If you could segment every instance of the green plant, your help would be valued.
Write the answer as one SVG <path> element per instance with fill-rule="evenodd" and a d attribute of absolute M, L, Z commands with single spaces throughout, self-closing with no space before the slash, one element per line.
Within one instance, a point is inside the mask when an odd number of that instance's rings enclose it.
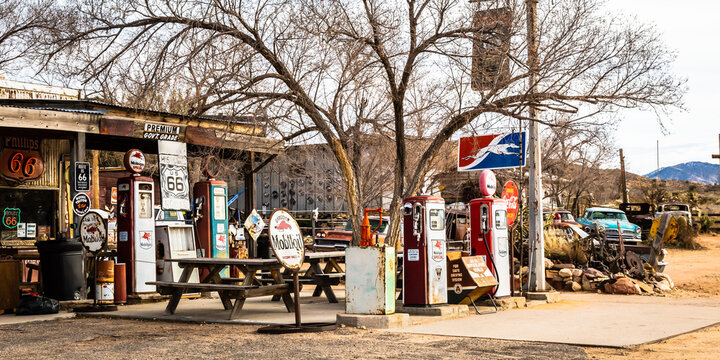
<path fill-rule="evenodd" d="M 710 228 L 714 225 L 714 221 L 710 219 L 710 217 L 706 214 L 704 214 L 699 217 L 698 222 L 700 230 L 700 233 L 706 233 L 710 232 Z"/>

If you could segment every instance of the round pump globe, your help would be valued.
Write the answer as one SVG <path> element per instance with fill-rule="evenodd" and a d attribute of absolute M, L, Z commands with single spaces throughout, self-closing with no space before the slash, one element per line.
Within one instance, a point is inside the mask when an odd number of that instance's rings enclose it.
<path fill-rule="evenodd" d="M 497 182 L 495 174 L 490 170 L 484 170 L 480 173 L 479 180 L 479 186 L 481 194 L 485 197 L 490 197 L 494 195 L 496 191 L 497 187 Z"/>

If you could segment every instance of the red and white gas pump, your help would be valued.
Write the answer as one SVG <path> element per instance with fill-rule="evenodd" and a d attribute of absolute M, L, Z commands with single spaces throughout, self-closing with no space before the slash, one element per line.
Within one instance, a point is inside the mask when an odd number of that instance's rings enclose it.
<path fill-rule="evenodd" d="M 430 305 L 447 303 L 446 239 L 445 228 L 445 203 L 443 198 L 432 196 L 417 196 L 404 199 L 403 213 L 404 217 L 404 244 L 403 283 L 403 305 Z"/>
<path fill-rule="evenodd" d="M 471 200 L 470 205 L 471 251 L 472 255 L 479 255 L 484 259 L 489 269 L 495 276 L 499 284 L 491 293 L 496 297 L 510 296 L 509 244 L 508 239 L 507 210 L 507 202 L 503 199 L 492 198 L 497 188 L 495 174 L 489 170 L 484 170 L 480 176 L 480 190 L 484 198 Z"/>
<path fill-rule="evenodd" d="M 119 263 L 126 263 L 126 283 L 128 294 L 146 293 L 155 292 L 157 287 L 145 284 L 156 280 L 155 226 L 154 211 L 154 183 L 152 178 L 139 175 L 145 165 L 145 156 L 140 150 L 132 149 L 126 153 L 124 161 L 126 169 L 134 174 L 129 177 L 121 178 L 117 180 L 118 198 L 118 214 L 117 218 L 118 240 L 117 245 Z"/>

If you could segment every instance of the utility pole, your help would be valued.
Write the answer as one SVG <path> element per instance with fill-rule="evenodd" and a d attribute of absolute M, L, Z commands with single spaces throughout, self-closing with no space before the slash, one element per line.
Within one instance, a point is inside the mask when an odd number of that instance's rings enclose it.
<path fill-rule="evenodd" d="M 546 291 L 544 244 L 542 209 L 543 190 L 542 185 L 542 170 L 539 126 L 535 120 L 537 116 L 537 110 L 531 100 L 529 108 L 529 133 L 530 137 L 529 142 L 530 157 L 529 166 L 529 262 L 529 276 L 528 291 Z M 529 86 L 529 95 L 532 96 L 537 92 L 538 62 L 537 15 L 537 6 L 538 0 L 526 0 L 526 10 L 529 76 L 528 80 Z"/>
<path fill-rule="evenodd" d="M 657 140 L 656 151 L 656 158 L 657 164 L 656 162 L 657 167 L 656 174 L 656 182 L 660 183 L 659 182 L 659 172 L 660 168 L 659 161 L 659 140 Z"/>
<path fill-rule="evenodd" d="M 620 149 L 619 151 L 620 155 L 621 177 L 621 187 L 622 193 L 623 203 L 628 203 L 628 194 L 626 178 L 625 165 L 623 150 L 624 149 Z"/>
<path fill-rule="evenodd" d="M 719 150 L 718 154 L 713 154 L 712 157 L 714 159 L 720 159 L 720 134 L 718 135 L 719 139 Z M 720 173 L 719 176 L 717 185 L 718 184 L 720 184 Z"/>

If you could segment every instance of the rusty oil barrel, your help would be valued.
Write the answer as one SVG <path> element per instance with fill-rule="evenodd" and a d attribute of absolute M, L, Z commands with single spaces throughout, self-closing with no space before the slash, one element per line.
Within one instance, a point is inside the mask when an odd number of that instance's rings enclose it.
<path fill-rule="evenodd" d="M 115 265 L 113 260 L 98 260 L 96 264 L 97 268 L 95 290 L 95 299 L 102 304 L 112 304 L 114 301 L 114 267 Z"/>
<path fill-rule="evenodd" d="M 119 263 L 114 266 L 115 291 L 114 294 L 114 300 L 115 304 L 124 304 L 127 302 L 126 279 L 126 264 L 122 263 Z"/>

